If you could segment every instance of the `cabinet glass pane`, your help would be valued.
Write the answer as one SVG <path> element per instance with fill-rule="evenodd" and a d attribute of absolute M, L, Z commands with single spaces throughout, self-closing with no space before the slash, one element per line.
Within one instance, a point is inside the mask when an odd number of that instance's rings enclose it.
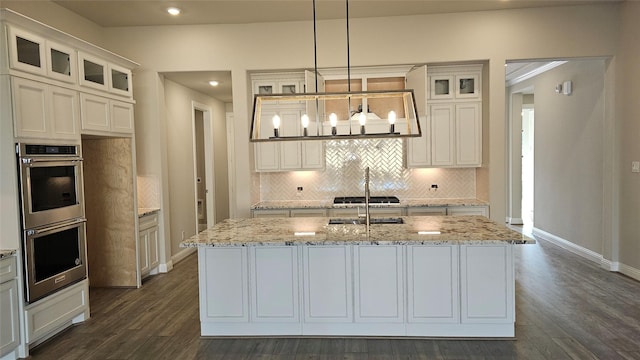
<path fill-rule="evenodd" d="M 51 48 L 51 71 L 57 73 L 65 75 L 70 77 L 71 73 L 70 54 Z"/>
<path fill-rule="evenodd" d="M 460 94 L 473 94 L 475 89 L 475 79 L 473 78 L 463 78 L 459 79 L 459 90 Z"/>
<path fill-rule="evenodd" d="M 447 79 L 438 79 L 434 81 L 435 91 L 435 95 L 446 95 L 450 94 L 450 87 L 449 80 Z"/>
<path fill-rule="evenodd" d="M 16 37 L 17 57 L 20 63 L 28 64 L 37 67 L 41 67 L 40 50 L 40 44 L 20 37 Z"/>
<path fill-rule="evenodd" d="M 258 86 L 258 94 L 272 94 L 273 92 L 273 87 L 270 85 L 260 85 L 262 86 Z"/>
<path fill-rule="evenodd" d="M 111 72 L 112 80 L 112 84 L 113 88 L 118 89 L 125 91 L 129 91 L 129 87 L 128 74 L 123 72 L 118 71 L 112 68 Z"/>
<path fill-rule="evenodd" d="M 104 85 L 105 83 L 104 74 L 102 65 L 94 63 L 85 59 L 83 62 L 84 70 L 84 80 Z"/>
<path fill-rule="evenodd" d="M 296 92 L 296 86 L 294 85 L 283 85 L 282 88 L 282 93 L 285 94 L 295 94 Z"/>

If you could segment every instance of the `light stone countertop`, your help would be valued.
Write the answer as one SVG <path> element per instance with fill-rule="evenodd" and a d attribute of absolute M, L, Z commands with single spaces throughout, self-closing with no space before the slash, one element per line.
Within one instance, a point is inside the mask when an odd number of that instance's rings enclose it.
<path fill-rule="evenodd" d="M 370 207 L 429 207 L 452 206 L 488 206 L 487 202 L 473 198 L 432 199 L 424 198 L 422 199 L 401 199 L 400 203 L 394 204 L 385 203 L 381 204 L 370 204 Z M 344 208 L 362 206 L 362 204 L 333 204 L 333 200 L 273 200 L 269 201 L 262 201 L 253 205 L 250 209 L 257 210 L 283 209 L 292 208 Z"/>
<path fill-rule="evenodd" d="M 0 249 L 0 259 L 7 257 L 9 257 L 17 253 L 17 250 L 15 249 Z"/>
<path fill-rule="evenodd" d="M 138 208 L 138 217 L 140 217 L 154 213 L 159 211 L 161 209 L 157 208 Z"/>
<path fill-rule="evenodd" d="M 328 225 L 329 217 L 276 218 L 257 218 L 227 219 L 204 231 L 182 242 L 179 247 L 232 247 L 236 246 L 303 245 L 392 245 L 415 244 L 494 244 L 498 243 L 525 244 L 534 244 L 534 240 L 482 216 L 404 216 L 404 224 L 371 225 L 369 239 L 366 235 L 365 225 Z M 418 231 L 440 232 L 440 234 L 419 234 Z M 296 235 L 296 233 L 305 233 L 308 235 Z"/>

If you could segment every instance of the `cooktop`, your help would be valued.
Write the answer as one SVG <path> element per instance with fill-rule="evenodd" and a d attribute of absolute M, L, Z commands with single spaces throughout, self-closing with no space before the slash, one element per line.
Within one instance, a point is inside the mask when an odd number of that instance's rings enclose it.
<path fill-rule="evenodd" d="M 365 204 L 365 196 L 346 196 L 344 197 L 335 197 L 333 203 L 336 204 Z M 373 204 L 382 204 L 384 203 L 397 204 L 401 201 L 395 196 L 371 196 L 369 202 Z"/>

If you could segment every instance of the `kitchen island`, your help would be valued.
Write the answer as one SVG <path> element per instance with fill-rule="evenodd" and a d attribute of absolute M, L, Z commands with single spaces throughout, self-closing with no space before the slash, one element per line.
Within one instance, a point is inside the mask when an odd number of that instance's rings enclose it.
<path fill-rule="evenodd" d="M 329 218 L 262 218 L 226 220 L 182 242 L 181 247 L 198 247 L 201 336 L 372 336 L 513 337 L 515 317 L 515 285 L 512 247 L 517 244 L 533 244 L 533 240 L 481 216 L 426 216 L 422 217 L 401 217 L 403 224 L 372 224 L 368 235 L 365 225 L 342 224 L 329 225 Z"/>

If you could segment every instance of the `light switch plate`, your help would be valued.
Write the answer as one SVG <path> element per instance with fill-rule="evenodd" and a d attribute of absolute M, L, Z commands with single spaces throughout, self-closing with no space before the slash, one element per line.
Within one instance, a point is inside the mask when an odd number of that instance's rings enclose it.
<path fill-rule="evenodd" d="M 633 161 L 632 164 L 632 172 L 639 173 L 640 173 L 640 161 Z"/>

